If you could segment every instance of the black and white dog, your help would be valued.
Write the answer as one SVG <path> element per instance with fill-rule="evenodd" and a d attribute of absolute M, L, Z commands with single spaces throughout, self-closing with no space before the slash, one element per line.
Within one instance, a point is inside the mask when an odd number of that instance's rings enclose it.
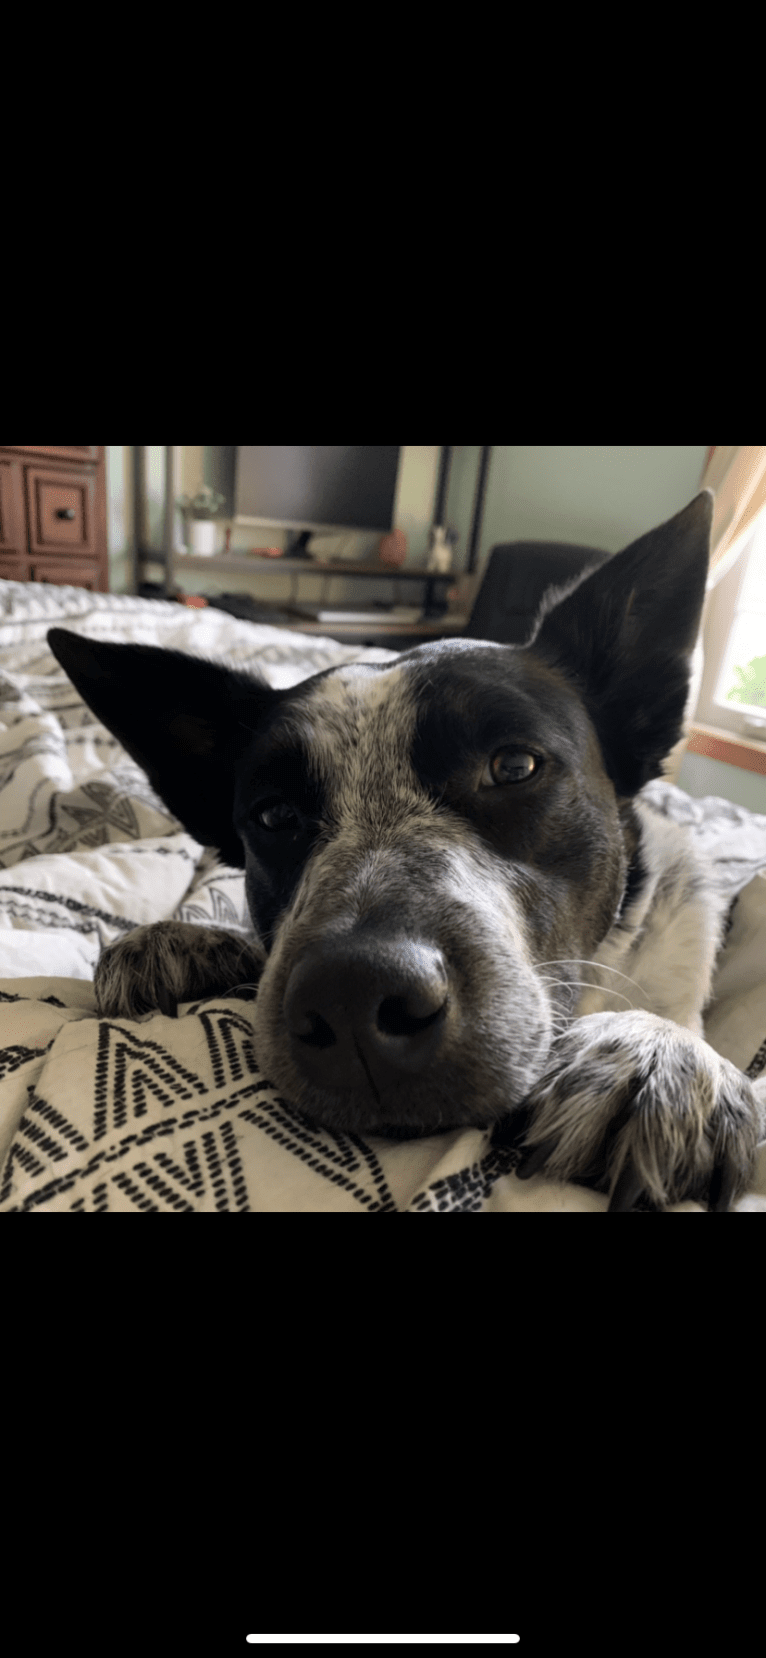
<path fill-rule="evenodd" d="M 274 690 L 250 675 L 155 647 L 98 643 L 57 628 L 47 635 L 53 652 L 90 708 L 120 741 L 188 832 L 244 871 L 254 942 L 218 930 L 165 922 L 137 929 L 105 951 L 95 973 L 99 1014 L 131 1017 L 259 980 L 254 1016 L 257 1058 L 264 1073 L 301 1112 L 330 1130 L 429 1136 L 459 1125 L 521 1124 L 526 1172 L 584 1181 L 610 1193 L 612 1210 L 695 1199 L 728 1210 L 747 1185 L 757 1141 L 766 1130 L 756 1090 L 702 1040 L 702 1019 L 726 910 L 684 833 L 641 800 L 639 792 L 680 737 L 708 565 L 713 496 L 705 490 L 681 513 L 584 577 L 546 597 L 530 643 L 520 648 L 457 639 L 419 646 L 388 664 L 335 666 L 287 690 Z"/>

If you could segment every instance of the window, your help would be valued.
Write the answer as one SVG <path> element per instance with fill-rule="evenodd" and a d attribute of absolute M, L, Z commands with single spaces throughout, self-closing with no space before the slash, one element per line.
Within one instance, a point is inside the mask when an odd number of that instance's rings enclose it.
<path fill-rule="evenodd" d="M 761 512 L 749 543 L 708 596 L 703 630 L 705 663 L 700 695 L 694 717 L 696 721 L 766 741 L 766 513 Z"/>

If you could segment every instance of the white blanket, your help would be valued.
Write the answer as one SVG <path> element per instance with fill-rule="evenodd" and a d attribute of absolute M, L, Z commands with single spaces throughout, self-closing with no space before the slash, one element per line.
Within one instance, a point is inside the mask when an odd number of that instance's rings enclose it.
<path fill-rule="evenodd" d="M 538 1179 L 519 1183 L 484 1132 L 472 1129 L 403 1144 L 312 1132 L 258 1071 L 246 1000 L 225 997 L 189 1006 L 177 1020 L 98 1021 L 90 981 L 101 947 L 141 922 L 170 918 L 242 928 L 246 918 L 243 873 L 225 867 L 183 831 L 153 792 L 144 775 L 86 708 L 47 648 L 46 630 L 57 623 L 98 638 L 166 645 L 261 670 L 274 686 L 288 686 L 323 667 L 352 660 L 388 661 L 391 651 L 367 650 L 238 621 L 222 612 L 67 588 L 0 582 L 0 1210 L 493 1212 L 507 1209 L 603 1211 L 607 1199 L 583 1189 Z M 766 1038 L 766 878 L 766 819 L 720 801 L 695 801 L 660 782 L 646 792 L 659 809 L 681 818 L 713 858 L 717 877 L 738 901 L 706 1032 L 718 1050 L 745 1068 Z M 742 1207 L 766 1207 L 766 1150 L 752 1196 Z"/>

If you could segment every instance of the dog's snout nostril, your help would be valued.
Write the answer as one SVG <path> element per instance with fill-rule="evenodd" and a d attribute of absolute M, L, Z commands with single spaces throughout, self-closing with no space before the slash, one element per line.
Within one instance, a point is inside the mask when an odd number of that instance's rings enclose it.
<path fill-rule="evenodd" d="M 451 1001 L 447 965 L 440 949 L 421 940 L 391 938 L 362 933 L 350 938 L 326 939 L 307 948 L 290 973 L 284 993 L 284 1017 L 295 1063 L 303 1073 L 320 1086 L 373 1089 L 405 1074 L 422 1072 L 443 1048 Z"/>
<path fill-rule="evenodd" d="M 302 1041 L 317 1048 L 322 1049 L 330 1046 L 337 1040 L 331 1027 L 321 1014 L 314 1012 L 308 1012 L 300 1019 L 295 1021 L 293 1027 L 293 1034 Z"/>
<path fill-rule="evenodd" d="M 429 1012 L 419 1014 L 413 1005 L 418 1002 L 421 1006 L 426 998 L 406 997 L 387 997 L 380 1004 L 377 1015 L 377 1026 L 387 1036 L 411 1036 L 427 1028 L 438 1019 L 443 1010 L 443 1000 Z"/>

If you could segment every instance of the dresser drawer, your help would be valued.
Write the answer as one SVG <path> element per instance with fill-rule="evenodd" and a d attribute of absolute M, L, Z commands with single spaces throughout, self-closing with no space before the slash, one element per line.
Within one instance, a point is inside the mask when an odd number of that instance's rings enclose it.
<path fill-rule="evenodd" d="M 27 561 L 19 554 L 0 550 L 0 579 L 23 581 L 28 580 L 28 570 Z"/>
<path fill-rule="evenodd" d="M 68 470 L 33 466 L 25 468 L 30 555 L 40 552 L 66 552 L 96 554 L 95 535 L 95 475 L 82 469 Z"/>
<path fill-rule="evenodd" d="M 76 556 L 67 558 L 32 558 L 29 562 L 27 579 L 37 582 L 59 585 L 70 585 L 94 591 L 101 590 L 99 562 L 86 560 Z"/>

